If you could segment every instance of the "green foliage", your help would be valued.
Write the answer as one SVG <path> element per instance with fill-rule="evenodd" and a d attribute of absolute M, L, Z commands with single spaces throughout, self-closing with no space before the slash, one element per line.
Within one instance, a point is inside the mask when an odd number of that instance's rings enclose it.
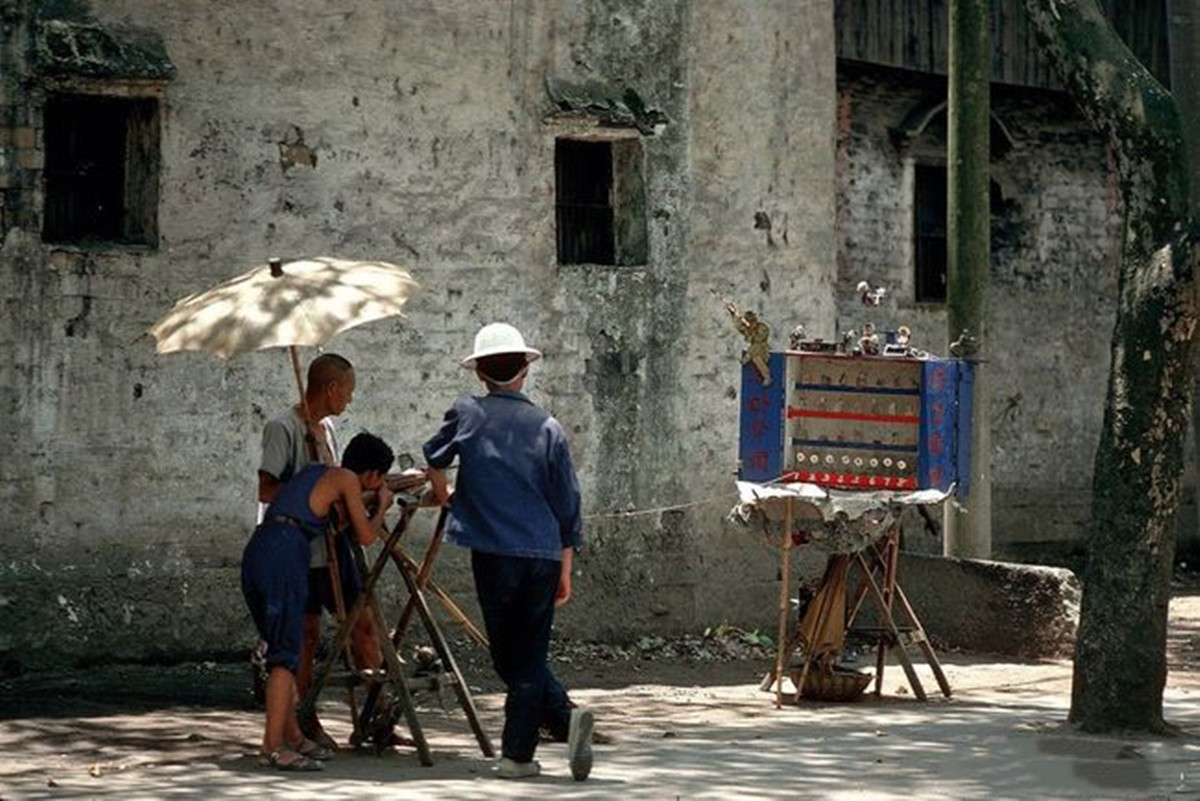
<path fill-rule="evenodd" d="M 771 636 L 759 630 L 750 631 L 723 622 L 717 626 L 705 628 L 704 639 L 731 639 L 743 644 L 770 649 L 774 648 L 774 641 Z"/>

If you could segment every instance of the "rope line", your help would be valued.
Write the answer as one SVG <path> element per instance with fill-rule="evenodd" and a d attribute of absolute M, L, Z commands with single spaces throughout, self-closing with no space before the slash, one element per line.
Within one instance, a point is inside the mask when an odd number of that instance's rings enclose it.
<path fill-rule="evenodd" d="M 658 514 L 665 512 L 681 510 L 724 501 L 730 505 L 735 505 L 723 497 L 714 497 L 708 499 L 682 504 L 619 512 L 606 512 L 589 514 L 582 517 L 586 520 L 631 517 Z"/>

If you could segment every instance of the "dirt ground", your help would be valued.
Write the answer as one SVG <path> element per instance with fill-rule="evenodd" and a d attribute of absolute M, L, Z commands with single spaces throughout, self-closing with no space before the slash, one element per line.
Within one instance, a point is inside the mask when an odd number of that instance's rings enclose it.
<path fill-rule="evenodd" d="M 898 665 L 887 666 L 882 697 L 845 704 L 804 703 L 775 709 L 772 695 L 757 688 L 771 659 L 762 647 L 719 648 L 713 639 L 680 644 L 649 640 L 622 649 L 569 643 L 557 650 L 556 668 L 578 701 L 593 706 L 605 744 L 597 745 L 594 775 L 584 784 L 570 781 L 561 744 L 539 749 L 544 776 L 515 784 L 494 778 L 448 691 L 443 710 L 433 695 L 421 696 L 421 719 L 434 750 L 435 766 L 422 768 L 410 748 L 383 754 L 341 752 L 322 774 L 284 774 L 257 767 L 254 757 L 262 719 L 251 700 L 246 664 L 212 663 L 170 666 L 111 666 L 66 674 L 25 676 L 0 683 L 0 799 L 51 797 L 342 797 L 351 798 L 637 797 L 844 798 L 1077 798 L 1200 799 L 1200 740 L 1189 736 L 1159 740 L 1084 736 L 1065 726 L 1072 668 L 1068 661 L 1018 662 L 975 654 L 940 653 L 954 696 L 941 698 L 928 668 L 917 662 L 930 702 L 916 702 Z M 1200 732 L 1200 594 L 1188 593 L 1173 601 L 1166 716 L 1186 730 Z M 503 702 L 481 652 L 462 643 L 456 648 L 488 732 L 498 741 Z M 322 711 L 330 731 L 344 742 L 350 730 L 345 704 L 332 690 L 323 698 Z"/>

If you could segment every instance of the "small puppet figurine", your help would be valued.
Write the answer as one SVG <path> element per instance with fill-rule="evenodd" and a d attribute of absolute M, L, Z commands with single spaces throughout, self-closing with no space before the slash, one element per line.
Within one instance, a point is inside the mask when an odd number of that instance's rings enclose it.
<path fill-rule="evenodd" d="M 878 336 L 872 323 L 864 323 L 862 326 L 862 335 L 859 341 L 860 348 L 863 355 L 878 355 L 880 351 L 880 341 Z"/>
<path fill-rule="evenodd" d="M 751 364 L 755 367 L 764 386 L 769 386 L 772 382 L 768 364 L 770 329 L 767 324 L 758 319 L 757 314 L 750 310 L 740 312 L 736 304 L 727 301 L 726 308 L 738 330 L 747 341 L 748 346 L 741 354 L 741 364 Z"/>
<path fill-rule="evenodd" d="M 859 295 L 860 299 L 864 306 L 874 307 L 879 306 L 887 292 L 884 287 L 877 287 L 873 289 L 867 281 L 859 281 L 856 287 L 856 291 Z"/>
<path fill-rule="evenodd" d="M 797 351 L 802 349 L 802 345 L 806 339 L 806 328 L 802 323 L 794 327 L 789 334 L 789 345 L 791 350 Z"/>
<path fill-rule="evenodd" d="M 948 349 L 952 356 L 959 358 L 968 358 L 976 355 L 979 350 L 979 343 L 977 338 L 971 333 L 969 329 L 963 329 L 962 333 L 954 342 L 950 344 Z"/>

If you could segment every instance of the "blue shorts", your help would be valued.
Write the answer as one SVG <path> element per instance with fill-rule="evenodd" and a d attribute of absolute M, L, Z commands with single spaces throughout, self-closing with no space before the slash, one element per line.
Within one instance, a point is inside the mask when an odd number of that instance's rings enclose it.
<path fill-rule="evenodd" d="M 299 529 L 286 523 L 272 522 L 258 527 L 243 552 L 241 575 L 242 591 L 258 631 L 267 644 L 266 663 L 268 667 L 281 666 L 296 672 L 303 636 L 303 617 L 308 590 L 308 576 L 310 548 L 308 539 Z"/>
<path fill-rule="evenodd" d="M 363 583 L 362 571 L 359 565 L 362 552 L 362 548 L 352 541 L 353 533 L 352 529 L 344 529 L 335 536 L 338 566 L 342 593 L 345 610 L 349 611 L 356 601 Z M 336 615 L 336 603 L 330 579 L 330 571 L 327 565 L 311 568 L 309 573 L 307 601 L 305 607 L 306 614 L 319 615 L 323 607 L 332 615 Z"/>

